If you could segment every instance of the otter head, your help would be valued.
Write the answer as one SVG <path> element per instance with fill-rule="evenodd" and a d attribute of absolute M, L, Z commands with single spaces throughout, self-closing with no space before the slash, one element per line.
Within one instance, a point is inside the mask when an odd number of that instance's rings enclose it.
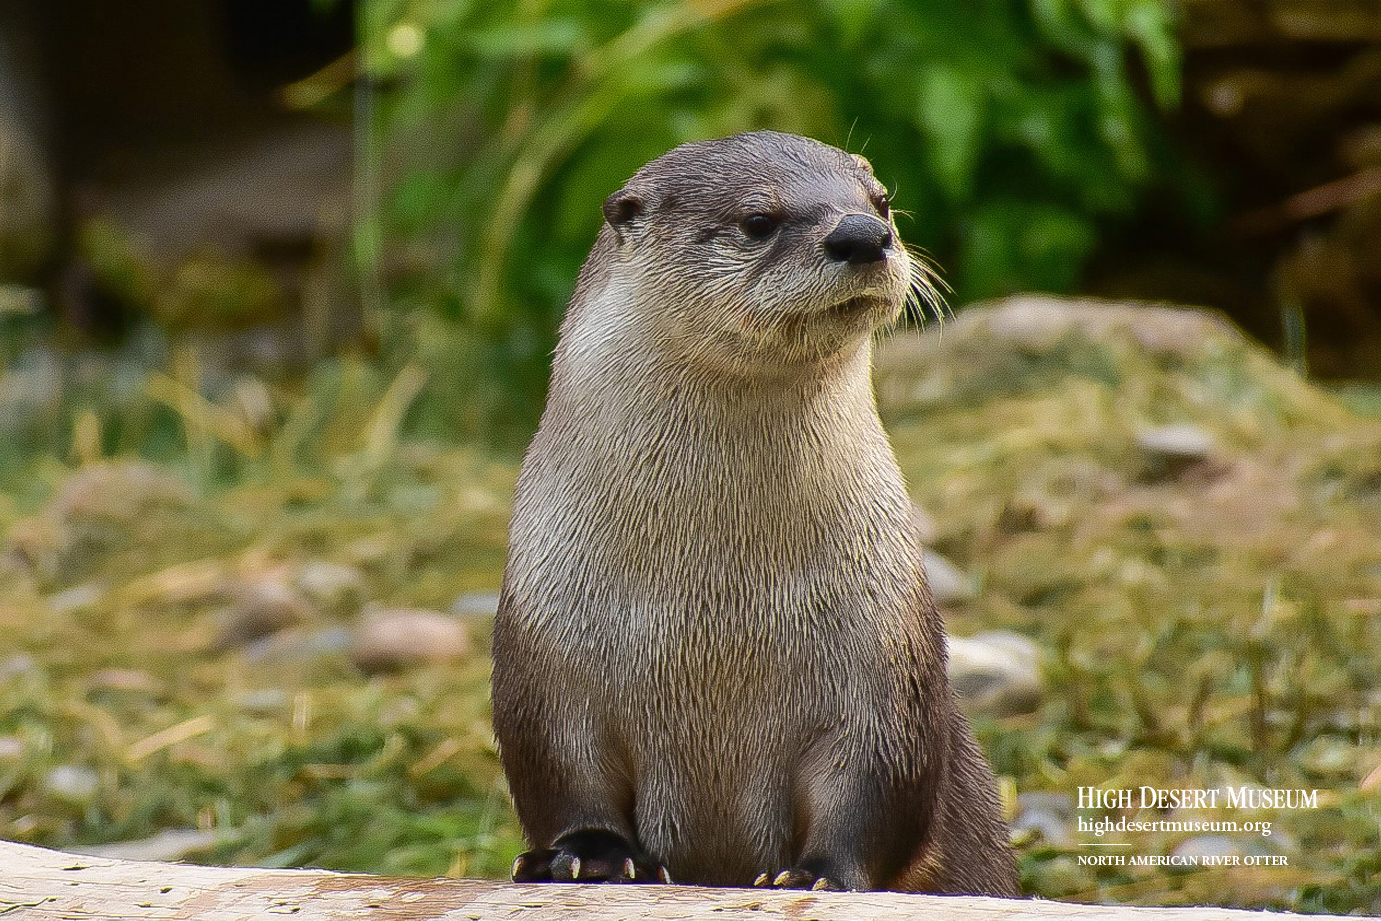
<path fill-rule="evenodd" d="M 715 369 L 767 374 L 816 365 L 858 351 L 876 329 L 897 319 L 912 288 L 927 283 L 922 267 L 908 256 L 892 221 L 886 189 L 875 179 L 866 160 L 817 141 L 777 132 L 758 132 L 681 146 L 647 164 L 603 204 L 606 223 L 596 250 L 607 271 L 605 292 L 622 292 L 624 296 L 596 298 L 604 309 L 633 315 L 600 317 L 601 324 L 632 320 L 653 335 L 674 359 Z"/>

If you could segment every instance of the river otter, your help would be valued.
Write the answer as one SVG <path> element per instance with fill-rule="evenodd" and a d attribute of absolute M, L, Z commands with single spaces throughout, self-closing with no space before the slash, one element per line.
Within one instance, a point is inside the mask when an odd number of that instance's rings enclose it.
<path fill-rule="evenodd" d="M 926 583 L 906 489 L 877 413 L 870 378 L 872 334 L 897 318 L 921 272 L 898 241 L 885 191 L 863 159 L 804 137 L 760 132 L 680 146 L 648 164 L 605 201 L 603 225 L 561 326 L 547 406 L 519 476 L 493 650 L 494 725 L 515 806 L 532 848 L 514 862 L 516 881 L 650 881 L 1016 895 L 1018 882 L 991 774 L 947 683 L 944 630 Z"/>

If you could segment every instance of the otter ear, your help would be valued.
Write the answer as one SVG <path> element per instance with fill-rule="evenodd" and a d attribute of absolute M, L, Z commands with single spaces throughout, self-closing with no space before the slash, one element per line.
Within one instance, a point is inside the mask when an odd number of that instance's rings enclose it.
<path fill-rule="evenodd" d="M 603 213 L 606 220 L 620 241 L 624 240 L 627 232 L 646 211 L 645 201 L 639 193 L 626 188 L 618 191 L 607 197 L 603 204 Z"/>

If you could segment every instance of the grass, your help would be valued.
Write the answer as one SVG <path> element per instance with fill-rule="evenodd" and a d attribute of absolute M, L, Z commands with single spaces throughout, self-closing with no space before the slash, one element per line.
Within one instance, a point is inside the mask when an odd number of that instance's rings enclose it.
<path fill-rule="evenodd" d="M 98 385 L 68 396 L 60 444 L 11 458 L 0 495 L 0 836 L 64 848 L 141 838 L 172 827 L 213 833 L 199 860 L 389 873 L 502 876 L 521 844 L 493 750 L 487 715 L 487 623 L 473 621 L 474 655 L 460 664 L 365 676 L 340 652 L 295 653 L 292 638 L 351 624 L 365 602 L 446 610 L 459 594 L 497 589 L 514 459 L 408 434 L 417 401 L 445 399 L 425 367 L 384 375 L 368 365 L 343 360 L 289 391 L 246 380 L 210 387 L 187 357 L 118 409 Z M 1378 789 L 1363 784 L 1381 757 L 1381 423 L 1294 376 L 1227 332 L 1169 353 L 1075 332 L 1035 344 L 1003 342 L 964 319 L 947 327 L 941 345 L 895 342 L 878 371 L 884 412 L 916 499 L 938 523 L 937 548 L 978 578 L 975 600 L 946 612 L 954 632 L 1010 628 L 1038 641 L 1048 696 L 1034 714 L 976 721 L 1007 792 L 1072 794 L 1076 786 L 1257 786 L 1320 789 L 1320 809 L 1235 815 L 1274 822 L 1270 839 L 1234 841 L 1287 856 L 1288 866 L 1209 869 L 1080 866 L 1078 845 L 1029 835 L 1018 842 L 1026 889 L 1056 899 L 1381 912 Z M 361 580 L 356 594 L 314 597 L 306 622 L 248 647 L 217 642 L 239 584 L 266 579 L 296 584 L 305 568 L 325 562 L 347 567 Z M 1136 440 L 1143 428 L 1182 422 L 1204 428 L 1218 445 L 1211 458 L 1171 476 L 1151 465 Z M 152 463 L 107 459 L 141 424 L 171 446 Z M 1167 854 L 1186 836 L 1152 832 L 1110 836 L 1136 853 Z M 255 383 L 270 410 L 253 415 Z"/>

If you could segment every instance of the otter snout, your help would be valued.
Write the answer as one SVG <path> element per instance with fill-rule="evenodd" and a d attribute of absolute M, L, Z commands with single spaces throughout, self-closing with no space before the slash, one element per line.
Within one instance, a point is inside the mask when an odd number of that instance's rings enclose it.
<path fill-rule="evenodd" d="M 868 264 L 884 260 L 893 240 L 892 228 L 886 223 L 874 217 L 860 213 L 851 213 L 844 216 L 823 242 L 826 255 L 833 261 L 854 264 Z"/>

